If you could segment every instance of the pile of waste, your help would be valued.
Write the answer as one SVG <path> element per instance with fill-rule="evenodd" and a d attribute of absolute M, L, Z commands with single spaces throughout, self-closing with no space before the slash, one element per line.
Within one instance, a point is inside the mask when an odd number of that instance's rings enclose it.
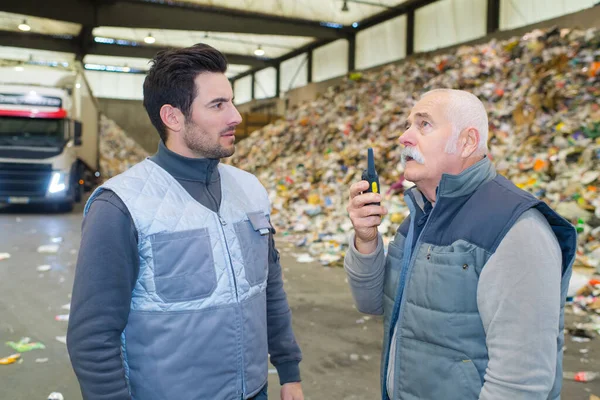
<path fill-rule="evenodd" d="M 303 256 L 313 258 L 325 265 L 341 265 L 351 226 L 346 210 L 349 186 L 359 180 L 366 165 L 367 147 L 373 147 L 385 204 L 390 212 L 379 227 L 386 244 L 392 239 L 399 224 L 408 212 L 403 200 L 403 190 L 413 184 L 404 180 L 400 157 L 402 148 L 398 141 L 410 109 L 424 92 L 437 88 L 453 88 L 471 91 L 481 99 L 489 113 L 490 129 L 490 157 L 500 173 L 547 203 L 575 225 L 580 235 L 576 264 L 596 268 L 600 265 L 600 60 L 600 30 L 551 29 L 533 31 L 521 37 L 451 50 L 444 54 L 425 55 L 373 71 L 352 73 L 340 85 L 331 87 L 319 98 L 291 109 L 284 119 L 255 132 L 237 145 L 236 154 L 226 162 L 256 174 L 269 192 L 273 205 L 273 221 L 278 231 L 299 246 L 307 246 Z"/>
<path fill-rule="evenodd" d="M 100 127 L 100 163 L 101 175 L 103 179 L 108 179 L 123 172 L 147 157 L 148 153 L 136 142 L 132 139 L 112 120 L 102 115 Z"/>

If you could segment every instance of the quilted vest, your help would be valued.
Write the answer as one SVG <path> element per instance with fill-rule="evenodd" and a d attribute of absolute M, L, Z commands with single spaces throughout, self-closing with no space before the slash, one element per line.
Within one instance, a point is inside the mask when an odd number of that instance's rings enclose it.
<path fill-rule="evenodd" d="M 108 189 L 117 194 L 129 211 L 138 233 L 139 275 L 133 291 L 128 322 L 121 336 L 123 362 L 132 398 L 136 400 L 172 399 L 201 400 L 210 399 L 237 400 L 252 397 L 266 384 L 268 368 L 266 305 L 269 234 L 272 228 L 269 222 L 270 204 L 266 190 L 253 175 L 228 165 L 219 164 L 222 194 L 219 212 L 215 213 L 199 203 L 166 171 L 147 158 L 124 173 L 107 181 L 93 193 L 85 207 L 85 214 L 98 194 Z"/>
<path fill-rule="evenodd" d="M 483 268 L 511 227 L 525 211 L 535 208 L 545 216 L 557 238 L 562 251 L 561 312 L 557 342 L 558 356 L 555 382 L 548 399 L 559 399 L 562 381 L 562 351 L 564 340 L 564 307 L 576 249 L 576 233 L 573 226 L 549 208 L 546 204 L 518 188 L 502 176 L 497 175 L 490 161 L 486 158 L 459 175 L 444 175 L 438 188 L 436 204 L 413 248 L 415 224 L 424 213 L 417 205 L 421 194 L 412 188 L 404 195 L 411 214 L 400 226 L 394 239 L 389 245 L 386 259 L 384 285 L 384 343 L 382 357 L 382 397 L 389 400 L 387 376 L 390 368 L 393 381 L 393 400 L 421 400 L 432 399 L 461 400 L 478 399 L 484 382 L 484 376 L 488 361 L 485 330 L 477 308 L 477 292 L 478 280 Z"/>

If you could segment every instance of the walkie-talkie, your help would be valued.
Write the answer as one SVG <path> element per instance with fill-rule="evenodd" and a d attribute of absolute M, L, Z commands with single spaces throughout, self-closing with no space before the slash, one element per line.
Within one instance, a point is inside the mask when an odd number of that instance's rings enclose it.
<path fill-rule="evenodd" d="M 369 182 L 369 188 L 364 192 L 366 193 L 370 192 L 375 193 L 380 193 L 379 179 L 377 173 L 375 169 L 374 156 L 373 149 L 368 147 L 368 162 L 367 169 L 364 170 L 362 174 L 362 179 Z M 368 205 L 381 205 L 378 201 L 377 203 L 371 203 Z"/>

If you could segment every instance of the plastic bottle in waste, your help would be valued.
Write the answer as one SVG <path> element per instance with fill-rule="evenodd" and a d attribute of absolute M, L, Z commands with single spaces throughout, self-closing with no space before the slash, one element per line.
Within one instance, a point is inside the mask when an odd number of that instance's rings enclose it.
<path fill-rule="evenodd" d="M 579 233 L 583 233 L 585 228 L 585 226 L 584 222 L 580 217 L 577 222 L 576 229 L 577 232 Z"/>
<path fill-rule="evenodd" d="M 598 372 L 586 371 L 574 372 L 564 371 L 563 374 L 563 378 L 566 379 L 575 381 L 580 382 L 588 382 L 596 379 L 600 377 L 600 373 Z"/>

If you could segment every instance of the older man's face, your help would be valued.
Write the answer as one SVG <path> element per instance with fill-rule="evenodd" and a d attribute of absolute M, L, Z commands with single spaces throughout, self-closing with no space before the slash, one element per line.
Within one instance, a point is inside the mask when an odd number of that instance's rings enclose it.
<path fill-rule="evenodd" d="M 460 172 L 460 157 L 446 152 L 446 146 L 452 135 L 452 123 L 446 112 L 446 106 L 448 99 L 448 95 L 443 93 L 434 93 L 423 97 L 413 108 L 407 120 L 404 134 L 399 139 L 401 144 L 405 146 L 403 153 L 404 174 L 406 179 L 417 184 L 425 184 L 437 187 L 443 173 L 456 174 Z"/>

